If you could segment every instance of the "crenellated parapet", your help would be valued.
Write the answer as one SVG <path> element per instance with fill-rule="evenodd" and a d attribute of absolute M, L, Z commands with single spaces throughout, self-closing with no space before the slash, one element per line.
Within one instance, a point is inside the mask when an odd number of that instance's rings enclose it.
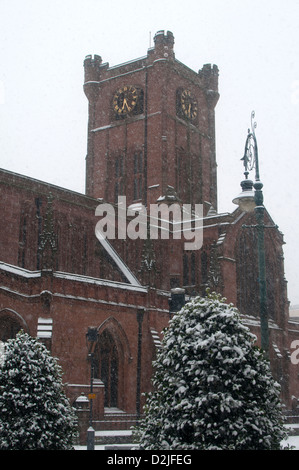
<path fill-rule="evenodd" d="M 165 35 L 164 30 L 161 30 L 156 33 L 154 37 L 155 49 L 154 47 L 155 55 L 156 56 L 162 58 L 168 59 L 169 58 L 174 58 L 174 52 L 173 48 L 174 44 L 174 37 L 173 33 L 169 30 Z"/>
<path fill-rule="evenodd" d="M 101 56 L 97 55 L 91 56 L 93 55 L 86 55 L 84 62 L 84 70 L 85 74 L 84 79 L 84 91 L 88 99 L 88 100 L 92 100 L 97 97 L 98 89 L 101 73 L 100 68 L 102 64 L 102 60 Z"/>
<path fill-rule="evenodd" d="M 199 76 L 203 82 L 204 88 L 206 91 L 207 101 L 210 107 L 215 107 L 218 101 L 219 97 L 218 88 L 218 84 L 219 70 L 217 65 L 213 64 L 205 64 L 198 72 Z"/>

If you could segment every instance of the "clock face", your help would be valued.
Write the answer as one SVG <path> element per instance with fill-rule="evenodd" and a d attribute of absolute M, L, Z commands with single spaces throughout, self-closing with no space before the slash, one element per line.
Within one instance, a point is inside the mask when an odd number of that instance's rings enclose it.
<path fill-rule="evenodd" d="M 191 120 L 193 120 L 196 118 L 198 111 L 197 102 L 189 90 L 183 90 L 180 97 L 181 108 L 184 115 L 186 117 Z"/>
<path fill-rule="evenodd" d="M 113 108 L 115 112 L 118 116 L 124 116 L 132 112 L 136 106 L 138 101 L 138 93 L 137 89 L 133 86 L 124 86 L 118 90 L 115 94 L 113 98 Z"/>

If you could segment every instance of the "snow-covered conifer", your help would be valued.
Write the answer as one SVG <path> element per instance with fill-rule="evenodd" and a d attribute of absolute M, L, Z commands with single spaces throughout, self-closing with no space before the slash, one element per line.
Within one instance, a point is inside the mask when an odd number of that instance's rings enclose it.
<path fill-rule="evenodd" d="M 281 411 L 279 386 L 271 375 L 269 363 L 260 349 L 254 345 L 256 338 L 240 320 L 238 310 L 214 293 L 204 298 L 197 297 L 185 305 L 171 320 L 164 336 L 163 346 L 155 362 L 155 372 L 153 380 L 154 390 L 148 397 L 145 408 L 145 417 L 140 426 L 137 433 L 141 448 L 150 450 L 167 449 L 225 449 L 229 450 L 262 449 L 279 449 L 282 440 L 286 438 L 283 425 L 283 416 Z"/>
<path fill-rule="evenodd" d="M 5 343 L 0 368 L 0 450 L 19 450 L 67 450 L 72 448 L 73 439 L 76 429 L 76 420 L 74 412 L 65 395 L 62 387 L 61 370 L 56 361 L 50 354 L 44 345 L 24 332 L 20 332 L 15 339 L 10 339 Z"/>

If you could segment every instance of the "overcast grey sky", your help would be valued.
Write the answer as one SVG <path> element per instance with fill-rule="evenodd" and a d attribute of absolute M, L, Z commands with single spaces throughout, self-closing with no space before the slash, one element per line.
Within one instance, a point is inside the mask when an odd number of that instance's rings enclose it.
<path fill-rule="evenodd" d="M 243 176 L 242 158 L 252 109 L 256 114 L 261 178 L 264 184 L 265 205 L 285 237 L 285 266 L 289 297 L 292 304 L 299 304 L 299 250 L 298 246 L 299 224 L 299 190 L 298 186 L 299 168 L 299 0 L 211 0 L 207 1 L 197 0 L 126 0 L 0 0 L 0 167 L 80 192 L 85 190 L 85 158 L 87 146 L 87 100 L 83 92 L 83 60 L 87 54 L 98 54 L 112 66 L 147 54 L 153 37 L 158 30 L 172 31 L 175 38 L 175 54 L 177 59 L 196 71 L 206 63 L 216 63 L 220 69 L 219 83 L 220 99 L 216 108 L 216 135 L 218 170 L 218 199 L 220 212 L 232 211 L 235 207 L 231 201 L 240 190 L 239 184 Z"/>

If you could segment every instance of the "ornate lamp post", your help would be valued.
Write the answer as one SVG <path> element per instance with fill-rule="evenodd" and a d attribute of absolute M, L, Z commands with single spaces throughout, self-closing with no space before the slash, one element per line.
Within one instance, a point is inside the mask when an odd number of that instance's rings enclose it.
<path fill-rule="evenodd" d="M 93 327 L 88 327 L 88 330 L 86 334 L 86 342 L 88 345 L 89 350 L 88 355 L 90 359 L 91 368 L 90 375 L 90 393 L 88 397 L 90 402 L 89 426 L 87 433 L 87 450 L 94 450 L 94 442 L 95 432 L 92 425 L 93 411 L 93 398 L 94 400 L 93 391 L 94 367 L 94 349 L 96 345 L 98 338 L 98 333 L 97 328 Z"/>
<path fill-rule="evenodd" d="M 248 134 L 245 145 L 244 155 L 242 159 L 244 164 L 245 170 L 244 174 L 246 179 L 241 182 L 242 192 L 232 202 L 238 205 L 243 212 L 255 212 L 256 220 L 257 224 L 249 227 L 253 227 L 257 229 L 258 239 L 258 255 L 259 277 L 260 313 L 261 337 L 261 347 L 268 356 L 269 349 L 269 338 L 268 323 L 267 300 L 266 275 L 265 255 L 264 236 L 264 213 L 265 209 L 263 203 L 263 193 L 262 191 L 263 185 L 260 180 L 259 167 L 258 148 L 255 133 L 256 124 L 254 121 L 255 114 L 253 110 L 251 114 L 251 132 L 248 128 Z M 255 168 L 255 182 L 248 179 L 249 172 Z"/>

